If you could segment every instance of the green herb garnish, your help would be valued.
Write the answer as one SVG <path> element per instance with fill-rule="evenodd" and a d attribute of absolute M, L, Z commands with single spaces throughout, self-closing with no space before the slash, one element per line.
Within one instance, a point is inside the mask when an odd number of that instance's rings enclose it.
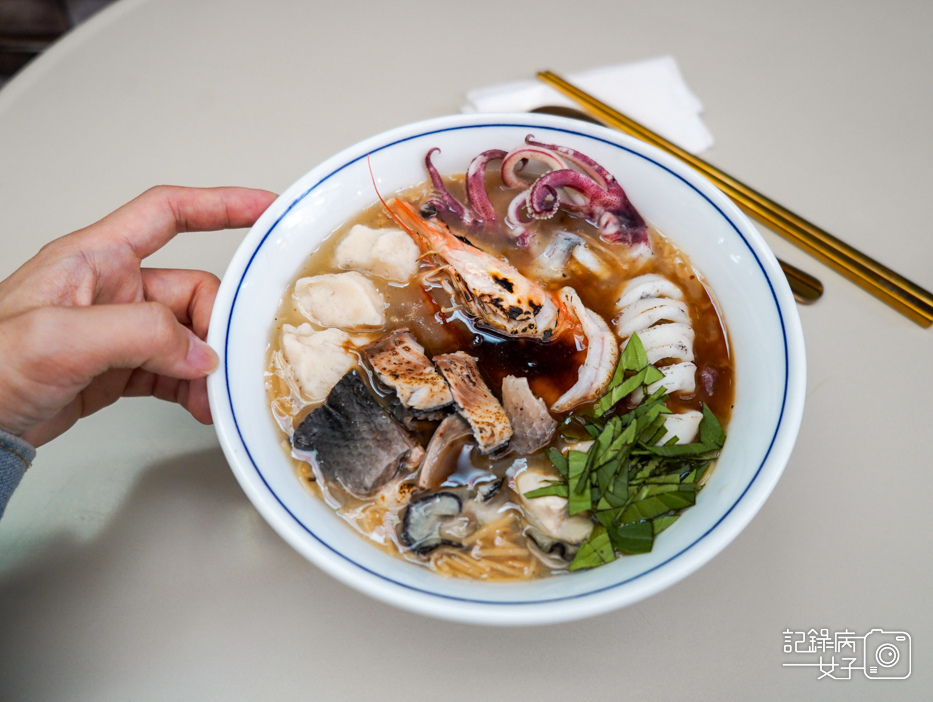
<path fill-rule="evenodd" d="M 663 373 L 649 363 L 642 343 L 636 333 L 628 341 L 605 394 L 593 407 L 591 415 L 575 414 L 565 421 L 563 435 L 568 438 L 590 437 L 594 441 L 586 452 L 570 450 L 566 456 L 555 449 L 548 449 L 547 455 L 560 476 L 549 485 L 525 494 L 528 499 L 555 495 L 567 498 L 570 515 L 591 512 L 597 524 L 591 536 L 579 549 L 569 568 L 573 570 L 592 568 L 615 560 L 617 554 L 650 553 L 655 536 L 675 522 L 683 510 L 695 504 L 701 481 L 712 460 L 718 456 L 726 437 L 720 422 L 705 404 L 696 442 L 678 445 L 675 437 L 659 445 L 666 432 L 664 425 L 668 394 L 663 386 L 649 393 L 649 387 L 664 379 Z M 636 407 L 622 414 L 617 411 L 618 403 L 640 389 L 643 397 Z"/>
<path fill-rule="evenodd" d="M 568 570 L 572 571 L 587 568 L 596 567 L 615 560 L 616 556 L 607 530 L 601 526 L 596 526 L 589 540 L 582 544 Z"/>

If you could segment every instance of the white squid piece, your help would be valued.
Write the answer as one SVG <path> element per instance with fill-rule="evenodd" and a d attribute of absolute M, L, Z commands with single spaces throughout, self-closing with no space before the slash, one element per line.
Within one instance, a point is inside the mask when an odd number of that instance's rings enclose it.
<path fill-rule="evenodd" d="M 607 324 L 600 316 L 585 307 L 576 291 L 569 287 L 565 287 L 557 294 L 565 306 L 573 311 L 580 323 L 587 340 L 587 351 L 584 363 L 579 367 L 577 382 L 551 405 L 552 412 L 566 412 L 581 404 L 595 400 L 603 395 L 611 379 L 619 358 L 619 350 L 616 338 Z"/>
<path fill-rule="evenodd" d="M 681 362 L 694 361 L 693 343 L 695 336 L 693 329 L 688 324 L 670 323 L 655 326 L 640 332 L 639 337 L 643 343 L 649 364 L 654 365 L 665 359 L 671 359 Z"/>
<path fill-rule="evenodd" d="M 681 393 L 688 395 L 694 394 L 696 390 L 696 365 L 692 362 L 682 362 L 661 367 L 659 370 L 663 373 L 664 378 L 649 385 L 647 389 L 649 394 L 656 392 L 661 386 L 665 387 L 668 394 Z M 637 402 L 640 398 L 635 398 Z"/>
<path fill-rule="evenodd" d="M 663 321 L 690 325 L 688 306 L 682 301 L 653 297 L 646 297 L 637 300 L 624 307 L 615 322 L 617 334 L 622 338 L 628 338 L 634 333 L 638 333 Z"/>
<path fill-rule="evenodd" d="M 689 410 L 682 413 L 667 414 L 664 422 L 665 434 L 658 443 L 662 445 L 676 435 L 677 438 L 676 444 L 685 444 L 693 442 L 697 437 L 700 423 L 703 417 L 703 413 L 695 410 Z"/>
<path fill-rule="evenodd" d="M 572 256 L 577 262 L 591 273 L 601 278 L 606 278 L 611 275 L 611 271 L 605 262 L 585 244 L 581 244 L 576 246 L 573 250 Z"/>
<path fill-rule="evenodd" d="M 616 304 L 617 309 L 622 309 L 638 299 L 654 297 L 679 300 L 683 298 L 683 294 L 678 286 L 663 276 L 656 274 L 645 274 L 629 281 Z"/>
<path fill-rule="evenodd" d="M 548 244 L 537 258 L 532 262 L 531 271 L 537 279 L 552 281 L 567 277 L 566 268 L 574 252 L 583 241 L 580 236 L 567 232 L 559 232 Z"/>
<path fill-rule="evenodd" d="M 561 231 L 554 237 L 532 263 L 530 272 L 539 280 L 557 281 L 568 276 L 568 265 L 578 266 L 585 269 L 586 273 L 605 279 L 612 275 L 611 270 L 601 257 L 590 248 L 582 237 L 574 233 Z"/>
<path fill-rule="evenodd" d="M 648 274 L 630 280 L 616 304 L 620 312 L 615 321 L 616 329 L 620 337 L 627 340 L 632 334 L 637 333 L 645 349 L 648 362 L 653 365 L 663 361 L 669 362 L 658 368 L 665 377 L 648 386 L 647 393 L 653 393 L 663 386 L 669 394 L 693 395 L 696 390 L 696 366 L 694 362 L 693 344 L 695 335 L 690 323 L 689 309 L 682 300 L 684 292 L 672 282 L 658 274 Z M 674 436 L 678 437 L 677 443 L 690 443 L 696 437 L 702 413 L 692 410 L 684 413 L 667 415 L 665 422 L 666 433 L 659 443 L 664 443 Z M 645 396 L 640 388 L 632 394 L 632 400 L 637 403 Z"/>
<path fill-rule="evenodd" d="M 653 365 L 666 360 L 670 363 L 658 369 L 680 386 L 678 390 L 688 394 L 695 391 L 695 377 L 691 382 L 687 376 L 696 374 L 693 345 L 695 335 L 691 325 L 689 309 L 682 300 L 683 292 L 674 283 L 657 274 L 647 274 L 633 279 L 627 284 L 617 303 L 618 314 L 614 321 L 616 331 L 620 339 L 627 341 L 633 334 L 637 333 L 644 347 L 649 363 Z M 670 393 L 675 391 L 664 382 Z M 674 368 L 679 364 L 688 364 Z"/>

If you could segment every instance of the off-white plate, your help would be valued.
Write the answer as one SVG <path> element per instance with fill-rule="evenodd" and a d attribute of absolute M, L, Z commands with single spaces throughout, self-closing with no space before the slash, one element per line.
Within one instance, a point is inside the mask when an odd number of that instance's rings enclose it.
<path fill-rule="evenodd" d="M 577 619 L 631 604 L 677 582 L 711 559 L 745 527 L 773 489 L 791 453 L 802 416 L 805 384 L 804 343 L 794 300 L 773 254 L 747 218 L 702 176 L 650 146 L 607 129 L 547 115 L 480 114 L 444 117 L 403 127 L 356 144 L 313 169 L 278 198 L 253 227 L 234 256 L 217 295 L 208 341 L 220 355 L 220 368 L 209 380 L 209 394 L 217 433 L 231 467 L 249 498 L 274 529 L 299 552 L 336 578 L 383 601 L 427 615 L 483 624 L 534 624 Z M 736 367 L 735 405 L 726 443 L 716 468 L 694 506 L 658 538 L 651 554 L 624 557 L 594 570 L 515 584 L 498 584 L 446 578 L 387 554 L 356 533 L 299 482 L 282 448 L 282 437 L 269 412 L 263 374 L 272 322 L 281 298 L 309 254 L 340 225 L 377 201 L 367 159 L 383 196 L 426 180 L 423 159 L 430 147 L 441 147 L 434 160 L 442 173 L 464 173 L 472 157 L 489 148 L 512 149 L 530 133 L 539 141 L 571 146 L 591 156 L 615 175 L 642 216 L 684 250 L 708 283 L 725 319 Z"/>

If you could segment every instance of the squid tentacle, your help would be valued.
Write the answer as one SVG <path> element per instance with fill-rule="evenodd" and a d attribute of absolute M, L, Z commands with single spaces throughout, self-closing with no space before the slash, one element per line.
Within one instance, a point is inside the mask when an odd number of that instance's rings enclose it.
<path fill-rule="evenodd" d="M 425 165 L 433 185 L 438 194 L 438 198 L 431 199 L 427 203 L 439 209 L 449 212 L 461 221 L 465 226 L 470 227 L 496 220 L 496 214 L 487 192 L 485 182 L 485 170 L 490 161 L 505 158 L 506 152 L 499 149 L 491 149 L 483 152 L 473 159 L 468 170 L 466 178 L 466 188 L 467 206 L 462 203 L 450 193 L 431 159 L 434 153 L 441 150 L 435 146 L 425 155 Z"/>
<path fill-rule="evenodd" d="M 501 160 L 499 170 L 504 186 L 523 190 L 509 203 L 507 218 L 519 245 L 527 246 L 532 236 L 526 226 L 534 221 L 553 217 L 560 208 L 582 215 L 596 224 L 601 238 L 607 242 L 634 245 L 648 244 L 647 225 L 613 175 L 590 157 L 572 148 L 536 141 L 530 133 L 523 145 L 509 152 L 493 149 L 482 152 L 470 164 L 466 178 L 466 205 L 449 192 L 431 159 L 437 147 L 431 149 L 425 157 L 425 163 L 438 197 L 425 203 L 458 219 L 468 228 L 495 221 L 496 213 L 486 189 L 485 172 L 490 161 Z M 549 169 L 532 182 L 530 178 L 521 174 L 531 161 L 539 163 Z"/>
<path fill-rule="evenodd" d="M 569 147 L 538 142 L 534 140 L 533 135 L 528 135 L 525 140 L 528 145 L 553 151 L 559 154 L 565 159 L 578 166 L 588 175 L 600 184 L 604 188 L 608 188 L 610 184 L 615 182 L 615 177 L 597 162 L 581 152 Z"/>
<path fill-rule="evenodd" d="M 526 166 L 529 161 L 538 161 L 553 170 L 567 168 L 567 164 L 563 160 L 550 150 L 542 148 L 535 148 L 519 147 L 506 154 L 500 166 L 500 171 L 503 182 L 508 188 L 528 188 L 532 183 L 522 178 L 518 174 Z"/>
<path fill-rule="evenodd" d="M 486 190 L 485 173 L 488 163 L 493 160 L 504 159 L 507 154 L 503 149 L 491 149 L 480 153 L 471 163 L 466 174 L 466 186 L 467 200 L 480 222 L 490 222 L 496 220 L 496 213 Z"/>
<path fill-rule="evenodd" d="M 431 160 L 433 154 L 441 150 L 437 147 L 432 147 L 425 156 L 425 165 L 433 185 L 440 198 L 430 200 L 428 203 L 452 213 L 467 226 L 472 226 L 475 219 L 473 213 L 448 191 L 440 175 Z"/>
<path fill-rule="evenodd" d="M 595 205 L 601 205 L 605 198 L 605 191 L 591 178 L 577 171 L 565 169 L 548 172 L 540 177 L 530 189 L 528 200 L 530 212 L 533 217 L 540 219 L 550 218 L 555 214 L 561 204 L 557 188 L 569 188 L 579 192 L 586 197 L 586 203 L 580 210 L 587 212 Z M 573 207 L 572 203 L 567 203 L 567 207 Z"/>
<path fill-rule="evenodd" d="M 541 176 L 532 186 L 528 201 L 533 216 L 546 218 L 554 215 L 560 203 L 555 195 L 556 189 L 562 187 L 581 193 L 585 199 L 585 204 L 565 203 L 565 208 L 578 210 L 596 222 L 602 238 L 613 243 L 644 244 L 648 242 L 646 223 L 631 203 L 626 194 L 613 175 L 591 158 L 569 147 L 545 144 L 535 141 L 530 134 L 525 142 L 537 148 L 552 149 L 586 172 L 582 173 L 568 169 L 552 171 Z"/>
<path fill-rule="evenodd" d="M 525 189 L 516 196 L 509 204 L 507 218 L 512 225 L 512 233 L 515 238 L 518 245 L 525 248 L 530 242 L 530 233 L 525 226 L 535 221 L 528 213 L 530 211 L 527 206 L 527 200 L 530 189 Z"/>

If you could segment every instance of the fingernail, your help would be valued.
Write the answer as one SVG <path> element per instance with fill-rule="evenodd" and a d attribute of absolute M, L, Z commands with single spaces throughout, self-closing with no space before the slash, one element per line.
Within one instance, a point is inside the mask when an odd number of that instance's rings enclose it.
<path fill-rule="evenodd" d="M 215 351 L 207 344 L 192 334 L 188 352 L 186 358 L 187 363 L 194 368 L 207 375 L 214 371 L 219 365 L 219 358 Z"/>

